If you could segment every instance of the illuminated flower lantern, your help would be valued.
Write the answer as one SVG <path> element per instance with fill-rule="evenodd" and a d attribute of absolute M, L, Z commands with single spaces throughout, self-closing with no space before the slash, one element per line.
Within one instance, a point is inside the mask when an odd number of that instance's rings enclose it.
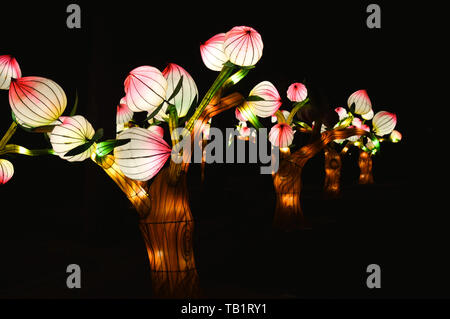
<path fill-rule="evenodd" d="M 116 119 L 117 131 L 118 132 L 123 130 L 125 124 L 132 120 L 134 113 L 134 112 L 130 110 L 126 103 L 126 99 L 125 97 L 120 100 L 120 101 L 117 107 L 116 115 Z"/>
<path fill-rule="evenodd" d="M 228 57 L 229 61 L 238 66 L 252 66 L 256 64 L 262 56 L 263 50 L 263 44 L 261 36 L 255 29 L 247 26 L 238 26 L 233 28 L 225 34 L 224 43 L 224 52 Z"/>
<path fill-rule="evenodd" d="M 126 96 L 126 103 L 130 110 L 134 112 L 139 112 L 143 111 L 152 112 L 163 102 L 166 96 L 166 92 L 168 85 L 167 81 L 161 72 L 154 67 L 148 66 L 142 66 L 132 70 L 125 80 L 124 84 Z"/>
<path fill-rule="evenodd" d="M 292 143 L 294 136 L 294 132 L 290 125 L 289 125 L 285 123 L 279 123 L 275 125 L 274 125 L 270 131 L 268 136 L 269 140 L 274 146 L 282 148 L 286 148 L 290 146 Z"/>
<path fill-rule="evenodd" d="M 289 86 L 289 87 L 287 91 L 287 96 L 290 101 L 295 102 L 300 102 L 306 99 L 307 95 L 307 90 L 304 84 L 300 83 L 294 83 Z"/>
<path fill-rule="evenodd" d="M 134 127 L 119 134 L 117 139 L 132 139 L 129 143 L 115 148 L 114 153 L 117 163 L 124 175 L 132 179 L 139 181 L 146 181 L 155 176 L 164 165 L 171 153 L 171 149 L 168 144 L 164 141 L 160 135 L 144 128 Z"/>
<path fill-rule="evenodd" d="M 3 184 L 7 183 L 12 177 L 14 173 L 14 168 L 12 163 L 5 159 L 0 159 L 0 185 Z"/>
<path fill-rule="evenodd" d="M 18 63 L 16 59 L 13 57 L 9 55 L 2 55 L 4 56 L 0 56 L 0 89 L 4 90 L 8 90 L 10 86 L 10 83 L 12 78 L 17 79 L 21 77 L 21 71 Z"/>
<path fill-rule="evenodd" d="M 395 130 L 393 130 L 392 133 L 391 132 L 389 139 L 390 137 L 391 142 L 396 143 L 397 143 L 402 140 L 402 135 L 399 131 Z"/>
<path fill-rule="evenodd" d="M 372 120 L 373 130 L 377 136 L 383 136 L 389 134 L 393 131 L 395 127 L 397 122 L 397 118 L 395 114 L 384 111 L 381 111 L 374 115 L 374 116 Z"/>
<path fill-rule="evenodd" d="M 184 69 L 180 66 L 173 63 L 169 63 L 167 67 L 163 70 L 162 74 L 166 79 L 168 84 L 166 94 L 167 98 L 171 96 L 182 76 L 183 78 L 181 87 L 179 92 L 170 100 L 167 102 L 174 104 L 177 111 L 177 114 L 179 118 L 186 116 L 186 115 L 192 104 L 198 97 L 198 90 L 194 80 L 190 74 Z M 163 120 L 167 117 L 166 113 L 167 107 L 167 103 L 164 103 L 164 105 L 159 113 L 154 117 L 159 120 Z"/>
<path fill-rule="evenodd" d="M 17 79 L 12 79 L 9 91 L 9 99 L 10 105 L 19 124 L 29 127 L 36 127 L 50 125 L 60 117 L 66 108 L 67 102 L 66 96 L 62 88 L 52 80 L 40 77 L 31 76 Z"/>
<path fill-rule="evenodd" d="M 206 67 L 214 71 L 221 71 L 224 63 L 228 62 L 228 57 L 224 51 L 224 47 L 225 33 L 221 33 L 214 36 L 204 43 L 205 44 L 200 45 L 200 50 L 202 59 Z"/>
<path fill-rule="evenodd" d="M 79 154 L 72 156 L 66 156 L 66 154 L 73 149 L 86 143 L 93 138 L 95 132 L 91 124 L 81 115 L 77 115 L 72 117 L 63 117 L 62 124 L 55 126 L 50 136 L 50 141 L 55 152 L 61 158 L 72 162 L 79 161 L 83 161 L 91 156 L 91 155 L 95 150 L 95 145 L 93 144 L 86 150 Z"/>
<path fill-rule="evenodd" d="M 355 110 L 354 108 L 354 113 L 361 115 L 368 113 L 372 110 L 372 105 L 370 100 L 365 90 L 359 90 L 350 95 L 348 99 L 347 104 L 349 108 L 354 104 Z"/>
<path fill-rule="evenodd" d="M 248 119 L 240 112 L 238 108 L 236 108 L 235 111 L 235 116 L 238 121 L 242 122 L 246 122 Z"/>

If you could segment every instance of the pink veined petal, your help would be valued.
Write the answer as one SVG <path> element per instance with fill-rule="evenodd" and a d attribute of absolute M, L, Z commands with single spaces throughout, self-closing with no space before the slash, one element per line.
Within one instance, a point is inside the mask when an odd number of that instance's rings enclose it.
<path fill-rule="evenodd" d="M 238 108 L 235 108 L 235 115 L 236 119 L 242 122 L 245 122 L 249 120 L 240 112 Z"/>
<path fill-rule="evenodd" d="M 60 117 L 66 108 L 67 102 L 66 96 L 62 88 L 52 80 L 40 77 L 31 76 L 12 80 L 9 91 L 9 101 L 16 118 L 19 123 L 29 127 L 33 127 L 49 125 Z"/>
<path fill-rule="evenodd" d="M 245 126 L 242 126 L 239 131 L 241 137 L 246 137 L 250 136 L 251 131 L 249 127 Z"/>
<path fill-rule="evenodd" d="M 131 111 L 136 112 L 144 111 L 151 112 L 155 110 L 164 100 L 168 84 L 162 73 L 154 67 L 148 66 L 142 66 L 132 70 L 125 80 L 124 85 L 126 96 L 126 103 Z"/>
<path fill-rule="evenodd" d="M 224 45 L 224 51 L 230 61 L 234 64 L 241 66 L 251 66 L 256 64 L 262 56 L 263 48 L 263 44 L 261 36 L 255 29 L 247 26 L 236 26 L 225 34 Z"/>
<path fill-rule="evenodd" d="M 269 133 L 269 140 L 272 144 L 273 145 L 282 148 L 287 147 L 292 144 L 292 143 L 294 136 L 294 132 L 290 126 L 288 124 L 284 123 L 280 123 L 273 126 Z"/>
<path fill-rule="evenodd" d="M 0 185 L 3 184 L 7 183 L 12 177 L 14 173 L 14 169 L 13 164 L 9 161 L 5 159 L 0 159 Z"/>
<path fill-rule="evenodd" d="M 362 124 L 362 123 L 361 119 L 360 119 L 356 117 L 354 119 L 353 117 L 352 124 L 353 126 L 357 128 L 361 128 Z"/>
<path fill-rule="evenodd" d="M 272 116 L 279 108 L 282 104 L 280 95 L 275 87 L 271 82 L 267 81 L 263 81 L 257 85 L 253 89 L 249 95 L 252 96 L 258 96 L 264 99 L 264 101 L 249 101 L 248 104 L 254 114 L 258 116 L 263 118 Z"/>
<path fill-rule="evenodd" d="M 367 113 L 372 109 L 372 105 L 370 100 L 365 90 L 358 90 L 350 95 L 347 102 L 349 108 L 354 102 L 355 106 L 355 113 L 358 114 L 362 115 Z"/>
<path fill-rule="evenodd" d="M 7 90 L 9 89 L 11 80 L 12 78 L 17 79 L 21 77 L 21 70 L 18 63 L 16 59 L 10 55 L 2 55 L 4 56 L 0 56 L 0 89 Z"/>
<path fill-rule="evenodd" d="M 304 84 L 300 83 L 297 82 L 290 85 L 287 91 L 287 96 L 290 101 L 295 102 L 300 102 L 306 99 L 307 95 L 307 90 Z"/>
<path fill-rule="evenodd" d="M 73 162 L 78 161 L 82 161 L 90 157 L 95 150 L 95 144 L 85 151 L 79 154 L 72 156 L 65 156 L 66 153 L 75 148 L 85 143 L 94 136 L 95 132 L 91 124 L 81 115 L 78 115 L 70 117 L 63 117 L 63 123 L 57 126 L 52 131 L 50 137 L 50 141 L 55 152 L 60 158 Z"/>
<path fill-rule="evenodd" d="M 339 115 L 339 119 L 340 121 L 344 119 L 348 116 L 346 109 L 342 107 L 338 107 L 336 108 L 335 109 L 335 110 L 338 114 Z"/>
<path fill-rule="evenodd" d="M 117 106 L 116 123 L 117 124 L 123 124 L 128 122 L 133 118 L 134 112 L 129 109 L 126 103 L 126 99 L 124 98 L 123 97 L 120 101 L 119 105 Z"/>
<path fill-rule="evenodd" d="M 148 130 L 153 133 L 160 137 L 161 138 L 165 137 L 164 136 L 164 129 L 160 126 L 154 125 L 152 125 L 148 127 Z"/>
<path fill-rule="evenodd" d="M 371 120 L 373 118 L 374 114 L 373 110 L 371 109 L 370 111 L 360 116 L 365 120 Z"/>
<path fill-rule="evenodd" d="M 370 132 L 370 128 L 368 125 L 364 124 L 363 124 L 359 127 L 362 129 L 368 132 Z"/>
<path fill-rule="evenodd" d="M 206 67 L 214 71 L 221 71 L 224 63 L 228 61 L 228 58 L 224 51 L 224 47 L 225 33 L 221 33 L 214 36 L 208 40 L 203 44 L 200 45 L 200 51 L 202 59 Z"/>
<path fill-rule="evenodd" d="M 386 111 L 381 111 L 377 113 L 376 113 L 373 118 L 372 120 L 373 130 L 377 136 L 383 136 L 389 134 L 393 131 L 395 127 L 397 122 L 397 118 L 395 114 L 394 113 L 390 113 Z"/>
<path fill-rule="evenodd" d="M 167 67 L 163 70 L 162 74 L 166 79 L 168 84 L 166 93 L 167 99 L 171 96 L 177 85 L 181 77 L 183 77 L 182 86 L 180 90 L 175 97 L 170 100 L 169 102 L 174 104 L 177 110 L 178 117 L 184 117 L 188 112 L 190 107 L 196 98 L 198 102 L 198 89 L 195 82 L 192 77 L 185 69 L 178 65 L 173 63 L 169 63 Z M 166 105 L 162 108 L 160 113 L 165 115 L 167 107 L 167 103 L 164 104 Z"/>
<path fill-rule="evenodd" d="M 116 162 L 124 174 L 129 178 L 140 181 L 146 181 L 155 176 L 164 165 L 171 153 L 171 150 L 168 144 L 158 135 L 144 128 L 133 127 L 124 131 L 118 135 L 118 139 L 124 139 L 131 138 L 130 142 L 124 145 L 115 148 L 114 151 Z"/>

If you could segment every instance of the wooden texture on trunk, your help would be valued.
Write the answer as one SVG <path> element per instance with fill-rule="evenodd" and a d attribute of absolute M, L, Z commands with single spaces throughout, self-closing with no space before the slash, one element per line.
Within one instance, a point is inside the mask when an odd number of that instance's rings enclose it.
<path fill-rule="evenodd" d="M 331 146 L 327 146 L 324 150 L 325 160 L 325 173 L 324 190 L 324 194 L 326 198 L 336 198 L 340 196 L 341 192 L 340 182 L 341 174 L 342 162 L 340 154 Z"/>
<path fill-rule="evenodd" d="M 359 180 L 359 184 L 373 184 L 374 182 L 373 174 L 372 169 L 372 160 L 371 155 L 366 152 L 362 150 L 360 150 L 359 156 L 358 163 L 360 170 Z"/>
<path fill-rule="evenodd" d="M 315 141 L 301 148 L 292 154 L 284 156 L 280 156 L 280 165 L 278 171 L 273 174 L 273 179 L 276 196 L 276 205 L 274 217 L 274 227 L 286 231 L 309 228 L 308 223 L 303 214 L 300 201 L 301 183 L 301 176 L 302 170 L 307 161 L 315 155 L 329 143 L 336 139 L 344 139 L 354 135 L 364 135 L 368 133 L 364 130 L 353 128 L 337 129 L 323 132 Z"/>

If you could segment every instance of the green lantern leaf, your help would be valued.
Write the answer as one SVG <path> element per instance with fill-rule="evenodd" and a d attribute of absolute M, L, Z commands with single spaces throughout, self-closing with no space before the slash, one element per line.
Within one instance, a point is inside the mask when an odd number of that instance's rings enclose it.
<path fill-rule="evenodd" d="M 94 143 L 94 140 L 91 140 L 87 142 L 81 145 L 80 145 L 69 151 L 63 156 L 68 157 L 69 157 L 77 155 L 82 153 L 89 149 Z"/>
<path fill-rule="evenodd" d="M 250 102 L 265 101 L 265 99 L 259 96 L 253 95 L 254 96 L 250 96 L 246 99 L 249 103 Z"/>
<path fill-rule="evenodd" d="M 103 128 L 101 128 L 97 130 L 94 135 L 90 140 L 91 141 L 96 142 L 102 138 L 104 133 L 104 132 Z"/>
<path fill-rule="evenodd" d="M 174 90 L 171 95 L 167 100 L 168 101 L 169 101 L 175 97 L 179 92 L 182 86 L 183 78 L 183 76 L 181 76 L 180 79 L 177 84 Z"/>
<path fill-rule="evenodd" d="M 97 156 L 102 157 L 107 155 L 112 152 L 114 148 L 124 145 L 130 142 L 132 140 L 128 138 L 129 139 L 113 139 L 107 140 L 97 144 L 97 147 L 96 152 Z"/>
<path fill-rule="evenodd" d="M 75 95 L 75 99 L 74 104 L 69 115 L 70 116 L 74 116 L 76 114 L 78 105 L 78 100 L 79 102 L 78 96 L 78 92 L 76 89 Z"/>
<path fill-rule="evenodd" d="M 223 66 L 231 68 L 237 67 L 238 66 L 233 63 L 229 61 L 228 61 L 224 63 L 223 62 Z"/>
<path fill-rule="evenodd" d="M 156 116 L 162 108 L 165 102 L 164 100 L 145 120 L 145 122 L 149 121 L 150 120 Z"/>

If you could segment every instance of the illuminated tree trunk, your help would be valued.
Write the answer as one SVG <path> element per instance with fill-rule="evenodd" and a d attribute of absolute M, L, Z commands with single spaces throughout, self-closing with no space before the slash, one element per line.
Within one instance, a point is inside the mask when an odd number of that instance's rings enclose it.
<path fill-rule="evenodd" d="M 190 298 L 199 296 L 199 286 L 198 275 L 196 270 L 192 244 L 193 226 L 193 221 L 188 199 L 188 195 L 184 171 L 174 180 L 171 175 L 173 168 L 177 165 L 172 165 L 168 168 L 164 169 L 158 174 L 148 190 L 146 188 L 146 183 L 134 181 L 124 176 L 115 162 L 113 156 L 109 155 L 96 161 L 116 183 L 127 196 L 136 209 L 140 217 L 139 226 L 146 244 L 151 271 L 151 276 L 154 294 L 155 298 Z"/>
<path fill-rule="evenodd" d="M 292 154 L 286 153 L 281 153 L 280 158 L 280 163 L 278 171 L 273 174 L 273 181 L 276 194 L 276 206 L 274 218 L 274 227 L 286 231 L 309 228 L 309 224 L 303 214 L 300 201 L 301 185 L 301 175 L 303 168 L 309 159 L 313 157 L 329 143 L 336 139 L 343 139 L 355 135 L 367 135 L 366 131 L 354 128 L 347 129 L 337 129 L 323 132 L 315 141 L 301 148 Z"/>
<path fill-rule="evenodd" d="M 186 180 L 184 172 L 174 183 L 171 183 L 169 167 L 159 173 L 151 185 L 148 196 L 152 199 L 151 208 L 146 214 L 142 214 L 139 225 L 145 241 L 152 272 L 152 280 L 156 296 L 164 298 L 190 298 L 199 296 L 199 285 L 192 244 L 194 224 L 189 204 Z"/>
<path fill-rule="evenodd" d="M 370 155 L 366 152 L 360 150 L 359 159 L 358 158 L 358 163 L 360 170 L 359 180 L 359 184 L 373 184 L 374 182 L 372 170 L 372 159 Z"/>
<path fill-rule="evenodd" d="M 274 227 L 281 230 L 288 231 L 292 231 L 298 229 L 305 229 L 308 225 L 304 217 L 300 202 L 301 184 L 301 175 L 303 166 L 299 166 L 287 160 L 281 159 L 279 170 L 273 176 L 273 182 L 276 194 L 276 205 L 274 217 Z"/>
<path fill-rule="evenodd" d="M 324 191 L 325 197 L 330 198 L 335 198 L 339 197 L 341 192 L 340 185 L 340 180 L 342 163 L 340 154 L 332 147 L 327 146 L 324 150 L 325 156 L 325 174 Z"/>

